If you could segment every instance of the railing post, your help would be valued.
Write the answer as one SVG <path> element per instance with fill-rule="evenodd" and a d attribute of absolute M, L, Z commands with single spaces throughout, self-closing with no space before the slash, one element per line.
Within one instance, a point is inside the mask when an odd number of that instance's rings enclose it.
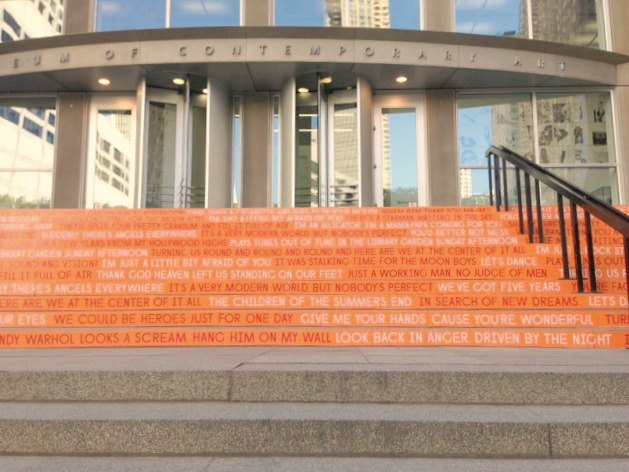
<path fill-rule="evenodd" d="M 530 178 L 529 174 L 525 172 L 525 194 L 527 209 L 527 221 L 529 240 L 530 243 L 534 243 L 534 227 L 532 205 L 531 197 Z"/>
<path fill-rule="evenodd" d="M 516 179 L 517 198 L 518 204 L 519 228 L 519 233 L 524 235 L 524 222 L 523 213 L 521 183 L 520 172 L 519 168 L 515 167 Z"/>
<path fill-rule="evenodd" d="M 597 287 L 596 274 L 594 253 L 593 244 L 592 229 L 591 220 L 591 216 L 589 212 L 585 211 L 585 225 L 586 241 L 588 256 L 588 261 L 590 284 L 590 291 L 593 293 L 597 291 Z"/>
<path fill-rule="evenodd" d="M 503 162 L 502 175 L 503 173 L 504 193 L 504 205 L 505 211 L 509 211 L 508 185 L 507 172 L 507 166 L 508 164 L 506 160 Z"/>
<path fill-rule="evenodd" d="M 567 244 L 567 240 L 565 218 L 564 210 L 563 197 L 561 194 L 557 193 L 558 208 L 559 216 L 560 231 L 562 252 L 562 261 L 563 265 L 564 279 L 570 279 L 570 272 L 568 252 Z"/>
<path fill-rule="evenodd" d="M 490 206 L 494 206 L 493 185 L 492 163 L 492 158 L 493 154 L 489 153 L 488 153 L 486 157 L 487 157 L 488 168 L 488 172 L 489 194 L 489 202 Z"/>
<path fill-rule="evenodd" d="M 542 210 L 541 201 L 541 197 L 540 182 L 536 178 L 535 183 L 536 200 L 537 210 L 537 219 L 538 229 L 539 243 L 544 243 L 544 232 Z"/>
<path fill-rule="evenodd" d="M 577 207 L 575 203 L 571 202 L 570 204 L 571 212 L 571 216 L 573 239 L 573 248 L 575 259 L 576 273 L 578 290 L 580 293 L 584 292 L 584 285 L 582 269 L 582 264 L 580 248 L 580 238 L 579 233 L 578 220 Z"/>
<path fill-rule="evenodd" d="M 495 201 L 497 211 L 501 211 L 502 201 L 501 191 L 500 174 L 500 161 L 498 155 L 494 154 L 494 168 L 495 188 L 496 196 Z"/>

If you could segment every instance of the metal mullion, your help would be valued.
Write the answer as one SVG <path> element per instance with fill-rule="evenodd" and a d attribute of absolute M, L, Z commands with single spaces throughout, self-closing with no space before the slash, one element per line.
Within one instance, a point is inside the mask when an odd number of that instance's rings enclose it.
<path fill-rule="evenodd" d="M 527 34 L 528 39 L 534 39 L 533 34 L 533 21 L 532 4 L 532 0 L 527 0 L 526 4 L 527 6 L 527 14 L 528 32 L 528 36 Z"/>
<path fill-rule="evenodd" d="M 165 0 L 166 4 L 166 15 L 165 28 L 170 28 L 171 26 L 171 16 L 172 6 L 171 4 L 172 0 Z"/>

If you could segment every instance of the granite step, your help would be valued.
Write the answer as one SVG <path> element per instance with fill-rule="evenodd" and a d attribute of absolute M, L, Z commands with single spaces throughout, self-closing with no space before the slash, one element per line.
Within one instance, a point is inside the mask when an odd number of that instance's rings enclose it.
<path fill-rule="evenodd" d="M 181 402 L 159 403 L 0 403 L 0 455 L 43 455 L 148 456 L 153 455 L 234 456 L 397 457 L 550 459 L 555 458 L 629 458 L 629 412 L 625 406 L 514 406 L 478 405 L 472 408 L 466 405 L 431 405 L 288 403 Z"/>
<path fill-rule="evenodd" d="M 357 458 L 251 457 L 118 457 L 114 458 L 84 457 L 42 457 L 4 456 L 0 459 L 0 469 L 5 472 L 109 472 L 113 470 L 117 472 L 267 472 L 337 472 L 341 471 L 386 472 L 537 472 L 607 472 L 625 470 L 629 467 L 629 460 L 625 459 L 470 459 L 400 458 Z"/>
<path fill-rule="evenodd" d="M 373 370 L 362 370 L 356 366 L 339 370 L 317 369 L 295 365 L 278 370 L 184 370 L 98 370 L 0 371 L 0 402 L 162 402 L 183 401 L 228 402 L 316 402 L 350 404 L 355 402 L 411 404 L 523 405 L 629 405 L 629 372 L 563 372 L 471 371 L 463 369 L 432 371 L 428 369 L 398 370 L 384 366 Z"/>

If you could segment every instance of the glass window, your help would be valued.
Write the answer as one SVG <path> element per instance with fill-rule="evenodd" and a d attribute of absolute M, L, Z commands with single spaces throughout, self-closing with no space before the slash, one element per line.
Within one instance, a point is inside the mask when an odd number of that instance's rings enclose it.
<path fill-rule="evenodd" d="M 23 124 L 23 128 L 28 131 L 34 135 L 41 138 L 43 129 L 41 125 L 38 124 L 29 118 L 28 117 L 24 117 Z"/>
<path fill-rule="evenodd" d="M 54 127 L 50 127 L 39 117 L 44 113 L 55 113 L 55 99 L 6 99 L 0 100 L 0 155 L 0 208 L 45 208 L 50 206 L 52 187 L 52 172 L 54 156 Z M 46 135 L 42 132 L 46 128 Z"/>
<path fill-rule="evenodd" d="M 14 39 L 9 33 L 4 30 L 2 30 L 1 33 L 1 41 L 2 43 L 6 43 L 14 41 Z"/>
<path fill-rule="evenodd" d="M 166 0 L 99 0 L 97 5 L 96 18 L 96 31 L 108 31 L 138 29 L 165 28 L 166 24 Z"/>
<path fill-rule="evenodd" d="M 534 94 L 537 112 L 534 123 L 530 94 L 496 95 L 478 95 L 460 96 L 458 103 L 460 166 L 460 190 L 462 204 L 479 205 L 488 204 L 488 176 L 485 155 L 487 148 L 492 144 L 505 146 L 549 169 L 563 178 L 611 203 L 619 203 L 617 163 L 612 119 L 611 96 L 609 92 L 554 93 L 544 92 Z M 536 148 L 534 153 L 532 133 L 534 124 L 537 129 Z M 544 203 L 554 203 L 554 196 L 544 197 Z"/>
<path fill-rule="evenodd" d="M 462 33 L 501 36 L 528 37 L 527 0 L 455 0 L 456 20 L 456 31 Z"/>
<path fill-rule="evenodd" d="M 48 171 L 34 172 L 17 171 L 15 172 L 4 172 L 0 171 L 0 208 L 5 209 L 23 209 L 50 208 L 50 201 L 52 193 L 52 170 Z"/>
<path fill-rule="evenodd" d="M 18 37 L 21 35 L 21 31 L 22 29 L 21 27 L 10 13 L 6 10 L 4 10 L 3 13 L 3 20 L 5 24 L 9 26 Z"/>
<path fill-rule="evenodd" d="M 458 98 L 458 107 L 460 179 L 461 204 L 466 205 L 489 205 L 489 185 L 485 152 L 491 144 L 505 146 L 530 159 L 534 157 L 532 103 L 530 94 L 465 95 Z"/>
<path fill-rule="evenodd" d="M 93 206 L 101 208 L 133 208 L 133 196 L 131 191 L 133 184 L 132 177 L 135 167 L 135 155 L 133 135 L 133 119 L 131 110 L 99 110 L 96 119 L 96 142 L 102 145 L 97 147 L 94 168 L 95 178 L 92 187 L 92 198 Z M 103 147 L 102 143 L 109 143 L 107 147 Z"/>
<path fill-rule="evenodd" d="M 555 0 L 531 0 L 532 10 L 533 38 L 541 40 L 572 44 L 578 46 L 605 49 L 606 47 L 603 8 L 603 0 L 563 0 L 559 2 Z"/>
<path fill-rule="evenodd" d="M 0 117 L 5 119 L 16 125 L 19 124 L 20 114 L 20 113 L 13 109 L 9 107 L 0 107 Z"/>
<path fill-rule="evenodd" d="M 616 158 L 611 109 L 611 98 L 609 92 L 584 92 L 582 93 L 537 93 L 537 102 L 539 163 L 549 167 L 563 167 L 562 176 L 582 188 L 610 197 L 613 203 L 618 203 L 618 191 L 616 173 Z"/>
<path fill-rule="evenodd" d="M 171 18 L 170 27 L 220 26 L 236 26 L 240 25 L 240 0 L 171 0 Z"/>
<path fill-rule="evenodd" d="M 275 26 L 297 26 L 312 27 L 321 26 L 344 27 L 386 28 L 419 30 L 420 26 L 420 17 L 419 0 L 279 0 L 275 0 Z"/>
<path fill-rule="evenodd" d="M 0 3 L 0 26 L 2 26 L 1 42 L 7 42 L 15 40 L 51 36 L 58 35 L 62 29 L 62 16 L 56 15 L 50 15 L 56 11 L 60 13 L 63 9 L 63 6 L 57 6 L 53 3 L 45 3 L 22 0 L 2 0 Z"/>

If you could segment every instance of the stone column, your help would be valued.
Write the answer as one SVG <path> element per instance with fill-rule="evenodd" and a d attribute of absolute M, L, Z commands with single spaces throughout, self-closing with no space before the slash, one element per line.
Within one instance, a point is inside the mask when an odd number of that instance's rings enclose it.
<path fill-rule="evenodd" d="M 617 67 L 617 86 L 615 92 L 617 115 L 617 136 L 619 153 L 618 158 L 620 165 L 620 173 L 621 189 L 625 188 L 620 197 L 621 203 L 629 204 L 629 57 L 628 62 Z M 609 0 L 609 21 L 611 41 L 614 52 L 629 55 L 629 19 L 629 9 L 626 0 Z"/>
<path fill-rule="evenodd" d="M 458 206 L 458 199 L 459 165 L 458 161 L 457 144 L 456 93 L 452 90 L 435 90 L 426 90 L 426 115 L 429 194 L 429 206 Z"/>
<path fill-rule="evenodd" d="M 242 168 L 243 174 L 242 207 L 266 207 L 271 205 L 271 106 L 272 108 L 271 97 L 269 93 L 253 93 L 244 95 L 242 102 Z"/>
<path fill-rule="evenodd" d="M 87 94 L 83 93 L 62 93 L 58 95 L 57 110 L 57 137 L 56 152 L 53 176 L 53 189 L 52 208 L 80 208 L 84 205 L 83 186 L 85 179 L 85 157 L 87 153 L 86 143 L 89 102 Z"/>

